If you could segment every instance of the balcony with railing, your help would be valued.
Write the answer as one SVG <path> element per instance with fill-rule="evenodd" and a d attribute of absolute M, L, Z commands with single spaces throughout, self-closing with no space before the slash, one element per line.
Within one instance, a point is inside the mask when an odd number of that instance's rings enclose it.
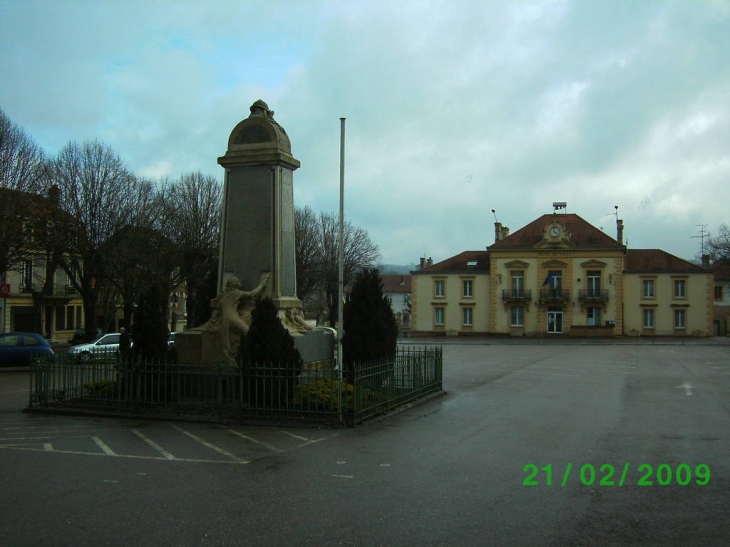
<path fill-rule="evenodd" d="M 23 294 L 43 294 L 47 297 L 68 298 L 72 298 L 78 295 L 78 292 L 75 287 L 66 285 L 56 284 L 50 284 L 44 292 L 44 283 L 33 283 L 31 284 L 25 284 L 21 286 L 19 292 Z"/>
<path fill-rule="evenodd" d="M 519 289 L 504 289 L 502 292 L 502 300 L 506 302 L 508 301 L 515 302 L 530 302 L 532 298 L 531 295 L 531 290 Z"/>
<path fill-rule="evenodd" d="M 550 288 L 546 289 L 540 289 L 539 302 L 566 302 L 570 300 L 570 292 L 568 289 L 558 288 Z"/>
<path fill-rule="evenodd" d="M 608 289 L 579 289 L 578 300 L 581 302 L 604 302 L 608 301 L 609 297 L 609 293 Z"/>

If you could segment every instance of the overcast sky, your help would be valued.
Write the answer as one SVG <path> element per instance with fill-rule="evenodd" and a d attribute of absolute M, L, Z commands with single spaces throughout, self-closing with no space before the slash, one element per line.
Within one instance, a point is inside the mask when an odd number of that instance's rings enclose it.
<path fill-rule="evenodd" d="M 111 146 L 135 173 L 156 178 L 196 171 L 224 178 L 216 159 L 225 153 L 229 134 L 258 98 L 266 101 L 291 138 L 293 155 L 302 162 L 294 176 L 296 204 L 327 212 L 338 210 L 340 117 L 346 117 L 346 217 L 367 231 L 381 250 L 383 263 L 412 264 L 425 255 L 439 261 L 465 250 L 483 249 L 494 241 L 494 217 L 514 231 L 551 210 L 553 201 L 567 201 L 568 209 L 615 237 L 614 206 L 618 205 L 630 248 L 659 248 L 689 260 L 700 252 L 700 224 L 714 235 L 721 223 L 730 223 L 730 2 L 726 0 L 383 1 L 175 0 L 0 0 L 0 108 L 51 154 L 69 142 L 98 139 Z"/>

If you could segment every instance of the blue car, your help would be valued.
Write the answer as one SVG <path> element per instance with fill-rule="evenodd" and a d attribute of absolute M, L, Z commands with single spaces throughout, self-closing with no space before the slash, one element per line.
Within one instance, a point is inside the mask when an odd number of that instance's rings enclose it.
<path fill-rule="evenodd" d="M 34 333 L 22 333 L 10 333 L 0 334 L 0 366 L 29 365 L 32 356 L 54 357 L 54 353 L 48 341 L 41 335 Z"/>

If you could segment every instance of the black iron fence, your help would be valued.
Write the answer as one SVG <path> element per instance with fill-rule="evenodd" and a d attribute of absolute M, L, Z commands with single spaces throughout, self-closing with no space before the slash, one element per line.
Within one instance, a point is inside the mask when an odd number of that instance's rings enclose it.
<path fill-rule="evenodd" d="M 158 417 L 198 416 L 216 420 L 272 420 L 355 425 L 372 416 L 389 412 L 396 407 L 442 388 L 442 350 L 437 346 L 418 347 L 400 347 L 392 358 L 357 365 L 354 372 L 343 377 L 335 368 L 302 369 L 292 364 L 248 363 L 238 367 L 171 363 L 135 363 L 121 361 L 115 353 L 99 356 L 90 362 L 82 362 L 69 355 L 57 355 L 55 359 L 36 359 L 31 363 L 29 407 L 83 409 Z"/>

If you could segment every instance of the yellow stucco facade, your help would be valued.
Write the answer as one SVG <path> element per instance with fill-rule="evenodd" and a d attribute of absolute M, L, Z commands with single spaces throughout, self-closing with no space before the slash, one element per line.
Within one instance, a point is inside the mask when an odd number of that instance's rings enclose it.
<path fill-rule="evenodd" d="M 713 273 L 657 249 L 629 250 L 621 243 L 623 222 L 617 221 L 617 239 L 612 238 L 573 213 L 542 216 L 511 235 L 507 235 L 497 226 L 497 240 L 485 251 L 467 251 L 412 273 L 412 335 L 450 335 L 493 334 L 519 336 L 565 335 L 578 336 L 658 335 L 665 336 L 711 336 L 713 326 Z"/>

